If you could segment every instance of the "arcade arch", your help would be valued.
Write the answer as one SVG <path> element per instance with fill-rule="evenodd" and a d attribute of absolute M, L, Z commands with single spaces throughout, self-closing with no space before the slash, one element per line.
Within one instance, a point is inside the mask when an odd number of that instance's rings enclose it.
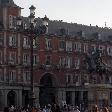
<path fill-rule="evenodd" d="M 39 95 L 39 102 L 40 106 L 44 106 L 50 104 L 56 103 L 56 85 L 55 81 L 56 83 L 54 76 L 53 78 L 53 74 L 47 73 L 45 74 L 44 74 L 40 80 Z"/>

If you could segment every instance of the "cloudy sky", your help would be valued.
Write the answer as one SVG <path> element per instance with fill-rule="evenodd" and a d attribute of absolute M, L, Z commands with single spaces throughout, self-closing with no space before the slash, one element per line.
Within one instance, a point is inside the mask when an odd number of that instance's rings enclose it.
<path fill-rule="evenodd" d="M 112 0 L 14 0 L 15 3 L 25 9 L 22 10 L 22 16 L 28 16 L 29 14 L 29 8 L 32 4 L 33 5 L 36 7 L 36 17 L 44 17 L 44 15 L 46 15 L 48 16 L 50 20 L 63 20 L 65 22 L 69 22 L 81 24 L 90 25 L 90 24 L 94 26 L 97 25 L 103 27 L 105 26 L 105 22 L 108 27 L 112 27 Z"/>

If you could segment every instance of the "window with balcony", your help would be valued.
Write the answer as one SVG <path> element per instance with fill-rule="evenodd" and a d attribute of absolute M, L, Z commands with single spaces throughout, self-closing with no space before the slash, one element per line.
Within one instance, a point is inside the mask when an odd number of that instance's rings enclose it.
<path fill-rule="evenodd" d="M 16 62 L 16 52 L 9 52 L 9 62 L 7 63 L 11 64 L 15 64 Z"/>
<path fill-rule="evenodd" d="M 71 52 L 72 50 L 72 42 L 68 41 L 66 41 L 66 51 Z"/>
<path fill-rule="evenodd" d="M 66 74 L 66 83 L 69 84 L 71 83 L 71 74 Z"/>
<path fill-rule="evenodd" d="M 16 80 L 16 70 L 10 70 L 9 73 L 9 81 L 11 82 L 15 82 Z"/>
<path fill-rule="evenodd" d="M 3 47 L 4 43 L 4 39 L 3 41 L 4 37 L 3 39 L 2 35 L 0 35 L 0 47 Z"/>
<path fill-rule="evenodd" d="M 2 51 L 0 51 L 0 63 L 1 65 L 3 60 L 2 55 Z"/>
<path fill-rule="evenodd" d="M 76 74 L 74 74 L 73 77 L 73 82 L 75 85 L 78 81 L 79 83 L 79 76 Z"/>
<path fill-rule="evenodd" d="M 65 41 L 59 41 L 59 50 L 61 51 L 65 50 L 66 45 Z"/>
<path fill-rule="evenodd" d="M 75 58 L 74 63 L 74 67 L 75 69 L 79 69 L 80 67 L 80 59 L 79 58 Z"/>
<path fill-rule="evenodd" d="M 4 76 L 3 69 L 0 69 L 0 81 L 3 81 L 4 80 Z"/>
<path fill-rule="evenodd" d="M 33 48 L 36 48 L 37 46 L 36 39 L 33 39 Z"/>
<path fill-rule="evenodd" d="M 25 53 L 24 55 L 23 53 L 23 64 L 26 65 L 30 64 L 30 55 Z"/>
<path fill-rule="evenodd" d="M 46 56 L 46 65 L 51 65 L 51 56 Z"/>
<path fill-rule="evenodd" d="M 59 61 L 59 65 L 62 67 L 65 67 L 66 63 L 65 57 L 63 56 L 61 56 Z"/>
<path fill-rule="evenodd" d="M 24 37 L 23 40 L 23 48 L 30 48 L 29 39 L 28 37 Z M 34 42 L 33 43 L 34 45 Z"/>
<path fill-rule="evenodd" d="M 88 44 L 86 43 L 84 43 L 84 53 L 87 53 L 88 51 Z"/>
<path fill-rule="evenodd" d="M 47 50 L 51 50 L 52 48 L 52 44 L 51 39 L 46 39 L 46 48 Z"/>
<path fill-rule="evenodd" d="M 73 77 L 73 84 L 75 84 L 75 86 L 79 86 L 80 84 L 80 78 L 79 74 L 74 74 Z"/>
<path fill-rule="evenodd" d="M 39 57 L 37 55 L 33 55 L 33 65 L 37 65 L 39 61 Z"/>
<path fill-rule="evenodd" d="M 24 82 L 29 82 L 31 80 L 31 76 L 30 71 L 24 71 L 24 75 L 23 78 Z"/>
<path fill-rule="evenodd" d="M 66 57 L 66 68 L 71 68 L 72 66 L 72 57 Z"/>
<path fill-rule="evenodd" d="M 14 34 L 10 36 L 9 37 L 9 46 L 14 47 L 16 47 L 16 35 Z"/>
<path fill-rule="evenodd" d="M 74 44 L 74 51 L 77 52 L 81 52 L 81 43 L 77 42 L 75 43 Z"/>

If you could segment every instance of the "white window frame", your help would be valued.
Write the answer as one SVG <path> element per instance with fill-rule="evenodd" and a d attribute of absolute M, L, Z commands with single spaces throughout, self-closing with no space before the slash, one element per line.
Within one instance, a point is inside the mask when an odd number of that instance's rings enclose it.
<path fill-rule="evenodd" d="M 23 48 L 30 48 L 29 42 L 29 38 L 27 37 L 23 37 Z"/>
<path fill-rule="evenodd" d="M 52 49 L 52 43 L 51 39 L 46 39 L 46 49 L 48 50 Z"/>
<path fill-rule="evenodd" d="M 15 51 L 11 51 L 10 53 L 9 51 L 9 63 L 11 64 L 15 64 L 16 62 L 16 52 Z"/>
<path fill-rule="evenodd" d="M 72 51 L 72 42 L 70 41 L 66 41 L 66 51 Z"/>
<path fill-rule="evenodd" d="M 24 82 L 30 82 L 31 80 L 31 72 L 27 70 L 25 70 L 23 74 L 24 74 L 23 79 Z"/>
<path fill-rule="evenodd" d="M 33 48 L 36 48 L 37 47 L 36 43 L 36 39 L 33 39 Z"/>
<path fill-rule="evenodd" d="M 9 46 L 16 46 L 16 35 L 14 34 L 10 36 L 9 37 Z"/>
<path fill-rule="evenodd" d="M 59 65 L 63 67 L 66 65 L 66 60 L 64 56 L 60 56 Z"/>
<path fill-rule="evenodd" d="M 74 68 L 76 69 L 80 69 L 80 58 L 75 58 L 74 63 Z"/>
<path fill-rule="evenodd" d="M 16 70 L 10 70 L 9 73 L 9 82 L 15 82 L 16 80 Z"/>
<path fill-rule="evenodd" d="M 26 65 L 30 63 L 30 55 L 28 53 L 24 53 L 23 56 L 23 64 L 27 64 Z"/>
<path fill-rule="evenodd" d="M 72 57 L 68 57 L 67 55 L 66 60 L 66 68 L 71 68 L 72 66 Z"/>
<path fill-rule="evenodd" d="M 75 42 L 73 43 L 74 49 L 74 51 L 77 52 L 81 52 L 81 46 L 82 46 L 80 42 Z"/>
<path fill-rule="evenodd" d="M 84 45 L 84 53 L 87 53 L 88 51 L 88 44 L 86 43 L 84 43 L 83 47 Z"/>
<path fill-rule="evenodd" d="M 39 61 L 39 58 L 37 54 L 34 54 L 33 57 L 33 65 L 37 65 Z"/>

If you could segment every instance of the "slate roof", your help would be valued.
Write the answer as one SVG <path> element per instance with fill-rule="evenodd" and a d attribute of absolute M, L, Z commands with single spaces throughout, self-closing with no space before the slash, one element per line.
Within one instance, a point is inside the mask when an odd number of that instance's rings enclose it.
<path fill-rule="evenodd" d="M 77 36 L 82 37 L 84 37 L 86 39 L 99 39 L 103 41 L 105 41 L 112 40 L 112 29 L 110 28 L 105 27 L 91 26 L 91 25 L 89 26 L 81 24 L 73 23 L 69 23 L 61 21 L 63 20 L 56 21 L 58 20 L 49 20 L 48 29 L 48 33 L 52 35 L 62 36 L 79 37 Z M 15 4 L 13 0 L 0 0 L 0 6 L 11 6 L 21 8 Z M 42 18 L 36 18 L 37 20 L 37 27 L 42 24 Z M 22 17 L 24 22 L 22 23 L 27 23 L 28 25 L 28 18 L 26 17 Z"/>
<path fill-rule="evenodd" d="M 74 23 L 69 23 L 61 21 L 53 20 L 49 20 L 48 29 L 48 34 L 52 35 L 63 36 L 75 37 L 82 37 L 86 39 L 99 39 L 103 41 L 105 41 L 112 40 L 112 29 L 107 27 L 90 26 Z M 37 22 L 37 27 L 41 25 L 42 23 L 42 18 L 36 18 Z M 29 22 L 27 17 L 22 17 L 24 22 L 22 23 L 27 23 Z"/>

